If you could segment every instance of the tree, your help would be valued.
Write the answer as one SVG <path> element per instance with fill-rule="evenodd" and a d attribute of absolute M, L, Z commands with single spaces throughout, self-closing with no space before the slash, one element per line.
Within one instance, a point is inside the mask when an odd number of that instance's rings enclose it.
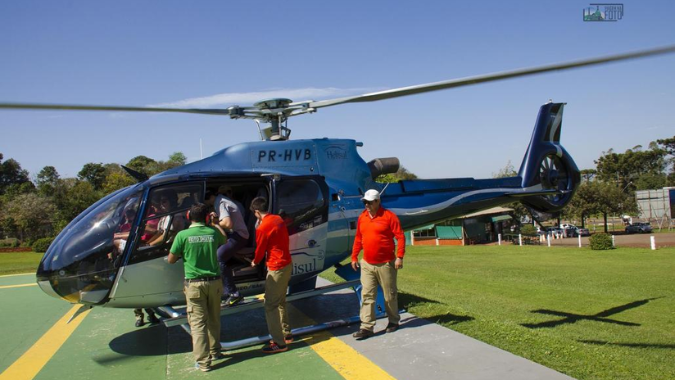
<path fill-rule="evenodd" d="M 602 181 L 615 183 L 621 189 L 636 190 L 636 184 L 641 176 L 645 175 L 650 176 L 660 175 L 664 174 L 666 150 L 662 149 L 655 143 L 650 143 L 650 149 L 643 151 L 641 146 L 637 146 L 632 149 L 628 149 L 625 153 L 614 153 L 612 149 L 606 152 L 595 162 L 597 166 L 597 177 Z"/>
<path fill-rule="evenodd" d="M 145 174 L 149 176 L 155 174 L 156 170 L 157 162 L 150 158 L 142 155 L 132 158 L 126 165 L 126 166 L 141 173 Z"/>
<path fill-rule="evenodd" d="M 12 201 L 5 204 L 2 211 L 2 223 L 5 231 L 10 231 L 22 241 L 29 239 L 34 240 L 41 237 L 49 236 L 53 233 L 52 224 L 56 210 L 54 204 L 48 199 L 33 193 L 17 195 Z"/>
<path fill-rule="evenodd" d="M 20 185 L 24 183 L 30 182 L 28 175 L 28 171 L 22 169 L 20 164 L 15 159 L 9 159 L 2 163 L 3 156 L 0 152 L 0 195 L 4 194 L 8 188 L 13 185 Z"/>
<path fill-rule="evenodd" d="M 619 215 L 636 212 L 637 208 L 634 197 L 631 192 L 624 191 L 615 184 L 606 182 L 596 181 L 588 181 L 581 184 L 570 203 L 565 209 L 566 215 L 579 217 L 583 228 L 585 225 L 585 219 L 591 215 L 602 214 L 604 218 L 605 232 L 607 232 L 607 216 L 610 214 Z"/>
<path fill-rule="evenodd" d="M 582 169 L 584 170 L 580 170 L 581 180 L 587 182 L 593 180 L 593 179 L 597 174 L 597 170 L 593 169 Z"/>
<path fill-rule="evenodd" d="M 112 172 L 106 176 L 102 189 L 105 194 L 111 193 L 117 190 L 137 183 L 137 181 L 127 174 L 123 172 Z"/>
<path fill-rule="evenodd" d="M 670 173 L 667 174 L 667 181 L 666 186 L 675 186 L 675 136 L 671 138 L 661 139 L 657 140 L 656 142 L 661 148 L 667 152 L 668 158 L 667 156 L 666 161 L 670 166 Z"/>
<path fill-rule="evenodd" d="M 105 180 L 105 176 L 106 172 L 105 168 L 102 163 L 86 163 L 78 174 L 78 179 L 83 180 L 89 182 L 93 186 L 94 190 L 100 190 L 102 187 Z"/>
<path fill-rule="evenodd" d="M 60 179 L 60 177 L 55 167 L 53 166 L 45 166 L 38 174 L 36 179 L 37 187 L 39 193 L 44 196 L 49 196 L 53 195 L 56 188 Z"/>
<path fill-rule="evenodd" d="M 54 202 L 58 211 L 58 218 L 61 224 L 69 222 L 100 198 L 102 194 L 94 190 L 93 186 L 88 182 L 79 180 L 72 178 L 66 178 L 60 182 L 60 184 L 55 193 Z"/>
<path fill-rule="evenodd" d="M 381 175 L 376 178 L 376 182 L 385 183 L 395 183 L 402 180 L 408 180 L 417 179 L 417 176 L 413 173 L 409 171 L 404 167 L 400 166 L 396 173 L 390 173 Z"/>
<path fill-rule="evenodd" d="M 175 152 L 169 156 L 169 162 L 170 164 L 174 164 L 177 166 L 181 166 L 186 164 L 187 162 L 187 157 L 181 152 Z"/>

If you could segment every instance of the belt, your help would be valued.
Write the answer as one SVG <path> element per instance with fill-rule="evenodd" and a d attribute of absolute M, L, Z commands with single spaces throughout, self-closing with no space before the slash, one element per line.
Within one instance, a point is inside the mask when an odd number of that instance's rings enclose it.
<path fill-rule="evenodd" d="M 211 277 L 205 277 L 190 279 L 185 279 L 185 281 L 189 283 L 196 282 L 204 282 L 218 280 L 222 277 L 220 276 L 213 276 Z"/>

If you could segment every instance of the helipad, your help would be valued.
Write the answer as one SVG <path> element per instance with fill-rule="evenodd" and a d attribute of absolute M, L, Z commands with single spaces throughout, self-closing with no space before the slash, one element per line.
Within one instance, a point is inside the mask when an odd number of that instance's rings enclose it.
<path fill-rule="evenodd" d="M 133 312 L 129 310 L 96 308 L 65 324 L 76 308 L 72 305 L 46 296 L 34 285 L 34 275 L 0 276 L 0 301 L 4 306 L 0 332 L 3 339 L 0 345 L 0 379 L 65 379 L 69 380 L 138 378 L 145 379 L 231 378 L 242 379 L 426 379 L 571 379 L 564 375 L 453 331 L 404 313 L 402 329 L 389 335 L 382 332 L 387 321 L 379 321 L 376 336 L 364 341 L 355 341 L 350 335 L 359 326 L 351 326 L 299 337 L 288 352 L 265 356 L 257 346 L 229 352 L 226 358 L 216 363 L 214 371 L 203 373 L 193 369 L 190 337 L 179 327 L 167 328 L 161 325 L 135 328 Z M 358 305 L 355 297 L 346 290 L 292 303 L 290 316 L 294 327 L 348 317 L 358 313 Z M 222 339 L 226 341 L 266 334 L 266 326 L 261 309 L 223 318 Z"/>

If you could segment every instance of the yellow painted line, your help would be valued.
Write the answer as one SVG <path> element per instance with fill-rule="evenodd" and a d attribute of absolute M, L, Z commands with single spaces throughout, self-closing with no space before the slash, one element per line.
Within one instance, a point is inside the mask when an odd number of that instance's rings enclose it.
<path fill-rule="evenodd" d="M 312 339 L 304 340 L 320 357 L 343 377 L 347 380 L 396 380 L 390 375 L 363 355 L 326 330 L 313 335 Z M 304 315 L 296 308 L 294 308 L 297 313 Z M 287 308 L 292 306 L 287 303 Z M 309 321 L 311 319 L 305 316 Z"/>
<path fill-rule="evenodd" d="M 0 278 L 7 277 L 19 276 L 28 275 L 33 275 L 36 273 L 19 273 L 21 274 L 16 274 L 4 275 L 0 276 Z"/>
<path fill-rule="evenodd" d="M 74 331 L 79 325 L 91 309 L 84 311 L 76 317 L 69 323 L 66 322 L 71 318 L 82 305 L 75 305 L 53 326 L 27 351 L 0 375 L 0 380 L 30 380 L 34 378 Z"/>
<path fill-rule="evenodd" d="M 0 286 L 0 289 L 5 289 L 22 287 L 37 286 L 37 284 L 36 283 L 32 283 L 30 284 L 26 284 L 12 285 Z"/>

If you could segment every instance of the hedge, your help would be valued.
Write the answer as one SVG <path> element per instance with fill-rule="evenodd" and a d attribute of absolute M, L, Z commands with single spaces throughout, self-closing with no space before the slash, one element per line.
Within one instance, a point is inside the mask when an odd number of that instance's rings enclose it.
<path fill-rule="evenodd" d="M 612 236 L 608 234 L 604 233 L 596 233 L 590 237 L 590 246 L 592 250 L 609 250 L 614 248 L 612 242 Z"/>
<path fill-rule="evenodd" d="M 54 239 L 55 238 L 51 237 L 49 238 L 42 238 L 35 241 L 32 246 L 32 250 L 35 252 L 42 253 L 46 252 L 50 245 Z"/>

